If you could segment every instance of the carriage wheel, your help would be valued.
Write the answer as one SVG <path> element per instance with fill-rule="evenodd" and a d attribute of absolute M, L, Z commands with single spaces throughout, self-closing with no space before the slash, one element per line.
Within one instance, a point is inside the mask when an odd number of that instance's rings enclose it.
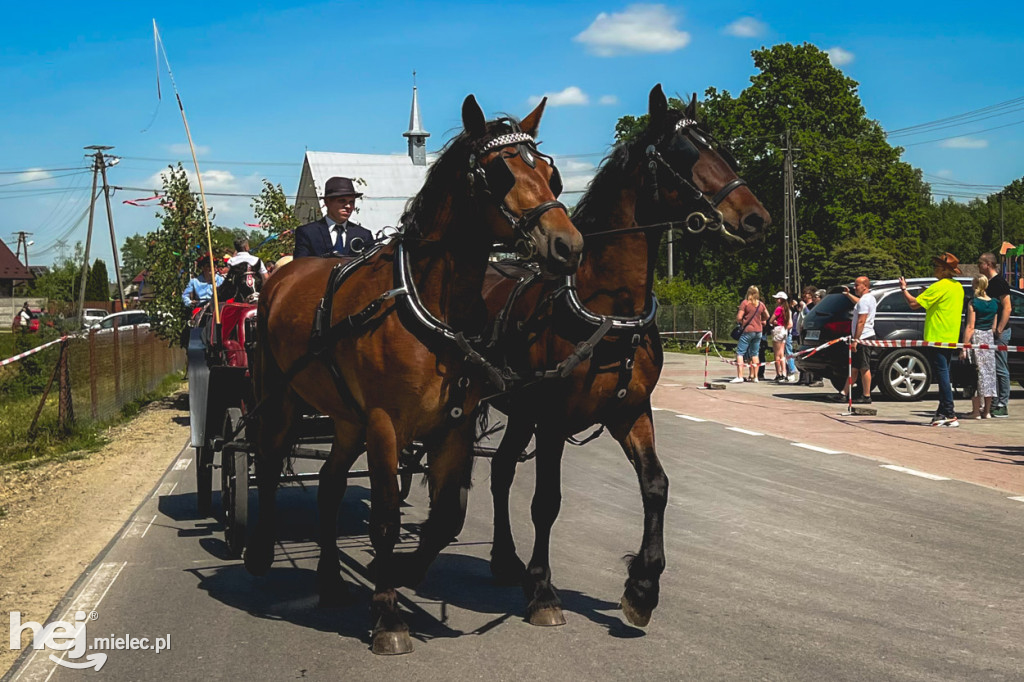
<path fill-rule="evenodd" d="M 228 447 L 222 452 L 221 481 L 221 497 L 225 531 L 225 540 L 230 555 L 234 558 L 240 558 L 245 544 L 248 512 L 249 460 L 247 452 Z M 232 433 L 240 424 L 242 415 L 238 408 L 229 408 L 225 420 L 225 433 Z M 244 428 L 236 435 L 236 440 L 244 440 Z"/>
<path fill-rule="evenodd" d="M 212 468 L 214 455 L 212 447 L 202 446 L 196 449 L 196 459 L 195 463 L 196 473 L 196 503 L 198 516 L 203 518 L 211 516 L 212 500 Z"/>

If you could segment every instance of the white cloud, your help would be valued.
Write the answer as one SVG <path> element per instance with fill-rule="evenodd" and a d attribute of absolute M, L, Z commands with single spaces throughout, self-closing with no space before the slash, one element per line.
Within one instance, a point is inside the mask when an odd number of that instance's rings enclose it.
<path fill-rule="evenodd" d="M 253 196 L 258 195 L 262 187 L 259 174 L 237 177 L 231 171 L 218 169 L 203 169 L 202 173 L 203 187 L 206 193 L 208 206 L 214 210 L 216 224 L 231 228 L 243 228 L 243 222 L 254 222 L 251 204 Z M 163 185 L 162 175 L 167 171 L 160 171 L 149 177 L 142 186 L 160 190 Z M 186 167 L 185 171 L 193 191 L 198 193 L 198 184 L 193 170 Z M 241 196 L 220 196 L 224 194 Z"/>
<path fill-rule="evenodd" d="M 191 151 L 189 145 L 186 143 L 177 143 L 166 146 L 168 150 L 172 155 L 179 156 L 191 156 Z M 198 158 L 206 155 L 210 152 L 210 147 L 203 145 L 196 145 L 196 154 Z"/>
<path fill-rule="evenodd" d="M 593 175 L 594 169 L 593 163 L 568 159 L 563 163 L 559 163 L 559 168 L 568 174 L 588 173 Z"/>
<path fill-rule="evenodd" d="M 980 149 L 988 147 L 988 140 L 963 136 L 961 137 L 955 137 L 941 142 L 940 146 L 944 148 L 959 149 Z"/>
<path fill-rule="evenodd" d="M 39 186 L 46 186 L 52 183 L 45 182 L 53 178 L 52 174 L 45 170 L 37 168 L 32 168 L 16 175 L 11 182 L 24 183 L 44 183 Z"/>
<path fill-rule="evenodd" d="M 604 105 L 614 105 L 619 103 L 618 97 L 614 95 L 603 95 L 598 100 L 599 104 Z"/>
<path fill-rule="evenodd" d="M 839 67 L 853 62 L 855 58 L 855 54 L 838 46 L 834 46 L 825 50 L 833 66 Z"/>
<path fill-rule="evenodd" d="M 724 33 L 732 36 L 744 38 L 752 38 L 760 36 L 766 32 L 768 28 L 766 24 L 752 17 L 742 17 L 725 26 Z"/>
<path fill-rule="evenodd" d="M 631 53 L 671 52 L 686 47 L 690 41 L 690 33 L 676 29 L 678 16 L 662 4 L 632 4 L 620 13 L 600 13 L 588 28 L 572 39 L 583 44 L 594 54 L 605 57 Z"/>
<path fill-rule="evenodd" d="M 946 169 L 936 171 L 935 175 L 947 179 L 952 178 L 954 174 L 952 170 Z"/>
<path fill-rule="evenodd" d="M 577 106 L 589 104 L 589 96 L 576 86 L 569 86 L 558 92 L 549 92 L 540 97 L 536 95 L 529 97 L 529 102 L 531 106 L 535 106 L 541 101 L 542 97 L 548 97 L 548 106 L 554 107 L 563 106 Z"/>

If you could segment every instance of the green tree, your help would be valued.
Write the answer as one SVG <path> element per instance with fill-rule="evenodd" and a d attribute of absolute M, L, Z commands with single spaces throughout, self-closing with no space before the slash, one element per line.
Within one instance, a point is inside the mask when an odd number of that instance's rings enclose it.
<path fill-rule="evenodd" d="M 192 192 L 186 172 L 180 163 L 163 174 L 164 198 L 161 210 L 157 215 L 161 223 L 156 231 L 147 235 L 148 248 L 144 266 L 148 273 L 148 280 L 154 290 L 154 297 L 144 304 L 154 329 L 163 339 L 173 342 L 178 339 L 188 319 L 188 313 L 182 304 L 181 295 L 190 278 L 197 272 L 195 263 L 199 257 L 208 253 L 202 205 L 197 194 Z M 210 207 L 208 218 L 213 221 L 213 211 Z"/>
<path fill-rule="evenodd" d="M 804 279 L 811 281 L 823 272 L 829 255 L 843 242 L 854 237 L 873 242 L 893 254 L 900 266 L 910 273 L 920 267 L 923 259 L 919 235 L 930 201 L 929 189 L 918 170 L 900 160 L 901 148 L 889 146 L 879 123 L 868 118 L 857 91 L 858 84 L 829 63 L 828 55 L 812 45 L 782 44 L 752 52 L 757 73 L 751 77 L 751 84 L 737 96 L 709 87 L 698 119 L 740 160 L 742 176 L 775 219 L 762 246 L 736 256 L 705 248 L 701 240 L 687 240 L 677 248 L 683 271 L 696 281 L 725 282 L 738 289 L 751 282 L 776 283 L 782 280 L 783 168 L 787 129 L 794 149 L 797 219 Z M 616 135 L 628 136 L 641 119 L 620 119 Z"/>
<path fill-rule="evenodd" d="M 106 266 L 104 261 L 97 259 L 90 270 L 87 280 L 85 296 L 86 300 L 93 301 L 106 301 L 110 299 L 109 290 L 109 284 Z"/>
<path fill-rule="evenodd" d="M 820 278 L 821 287 L 847 283 L 860 276 L 866 276 L 872 279 L 894 279 L 899 277 L 901 273 L 899 265 L 890 253 L 876 245 L 858 238 L 854 238 L 840 244 L 833 250 L 830 260 L 826 263 Z"/>
<path fill-rule="evenodd" d="M 126 239 L 120 250 L 122 273 L 122 278 L 126 285 L 134 279 L 143 269 L 147 256 L 149 235 L 132 235 Z"/>
<path fill-rule="evenodd" d="M 274 185 L 264 178 L 261 194 L 252 201 L 255 220 L 267 234 L 266 242 L 260 245 L 260 241 L 250 240 L 253 253 L 266 262 L 273 262 L 282 256 L 294 252 L 294 230 L 302 223 L 296 216 L 294 206 L 289 205 L 281 185 Z"/>

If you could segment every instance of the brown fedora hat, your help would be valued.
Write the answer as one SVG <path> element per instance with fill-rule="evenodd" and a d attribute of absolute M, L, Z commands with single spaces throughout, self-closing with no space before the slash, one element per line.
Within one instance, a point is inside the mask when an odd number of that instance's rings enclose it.
<path fill-rule="evenodd" d="M 959 264 L 958 258 L 949 252 L 946 252 L 940 255 L 932 257 L 932 262 L 937 265 L 947 268 L 957 275 L 962 274 Z"/>
<path fill-rule="evenodd" d="M 342 177 L 333 177 L 326 181 L 323 198 L 350 196 L 361 197 L 364 195 L 360 192 L 356 191 L 353 182 L 350 178 Z"/>

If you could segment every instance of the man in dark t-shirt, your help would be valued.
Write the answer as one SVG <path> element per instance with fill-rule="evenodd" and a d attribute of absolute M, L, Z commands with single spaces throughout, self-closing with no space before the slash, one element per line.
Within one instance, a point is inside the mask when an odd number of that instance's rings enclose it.
<path fill-rule="evenodd" d="M 1011 336 L 1009 321 L 1011 310 L 1010 287 L 999 271 L 994 253 L 982 253 L 978 262 L 980 272 L 989 279 L 987 294 L 999 304 L 994 337 L 996 344 L 1009 345 Z M 1007 417 L 1010 392 L 1010 378 L 1008 364 L 1008 353 L 1004 351 L 996 351 L 997 394 L 991 411 L 992 417 Z"/>

